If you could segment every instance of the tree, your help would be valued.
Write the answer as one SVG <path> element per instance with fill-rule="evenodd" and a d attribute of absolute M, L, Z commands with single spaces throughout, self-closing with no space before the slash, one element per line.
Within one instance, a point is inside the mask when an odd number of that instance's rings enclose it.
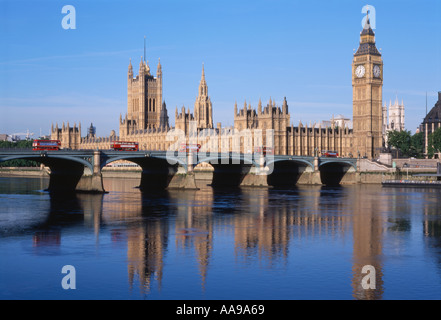
<path fill-rule="evenodd" d="M 428 155 L 431 159 L 436 153 L 440 153 L 441 151 L 441 127 L 437 129 L 434 132 L 429 135 L 428 140 Z"/>
<path fill-rule="evenodd" d="M 419 133 L 415 133 L 411 138 L 411 156 L 413 156 L 417 158 L 423 158 L 424 156 L 424 133 L 420 132 Z"/>
<path fill-rule="evenodd" d="M 1 162 L 0 163 L 0 167 L 36 167 L 40 164 L 36 162 L 31 160 L 19 159 L 14 159 L 16 160 L 12 160 Z M 16 142 L 4 141 L 0 141 L 0 149 L 5 148 L 18 148 L 27 149 L 32 148 L 32 140 L 20 140 Z"/>
<path fill-rule="evenodd" d="M 410 131 L 400 131 L 392 130 L 387 133 L 388 139 L 388 145 L 392 147 L 394 147 L 400 150 L 403 156 L 408 157 L 410 153 L 411 149 L 411 135 Z"/>

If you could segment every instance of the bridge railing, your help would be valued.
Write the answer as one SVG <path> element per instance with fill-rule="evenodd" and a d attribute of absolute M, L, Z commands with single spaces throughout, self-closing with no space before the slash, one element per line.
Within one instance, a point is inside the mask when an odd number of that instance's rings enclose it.
<path fill-rule="evenodd" d="M 33 151 L 32 148 L 0 148 L 0 152 L 6 152 L 17 151 L 22 152 Z"/>

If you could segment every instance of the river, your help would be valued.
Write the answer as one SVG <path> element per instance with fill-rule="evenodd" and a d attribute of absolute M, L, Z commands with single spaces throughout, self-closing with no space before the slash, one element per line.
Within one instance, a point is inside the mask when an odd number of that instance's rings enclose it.
<path fill-rule="evenodd" d="M 342 300 L 365 299 L 441 299 L 441 189 L 385 188 L 380 185 L 350 185 L 337 187 L 305 186 L 290 189 L 244 188 L 214 189 L 199 180 L 200 191 L 171 190 L 142 193 L 137 187 L 139 179 L 104 178 L 105 194 L 51 195 L 43 190 L 48 186 L 48 178 L 1 177 L 0 185 L 0 299 L 141 299 L 158 300 L 181 299 L 247 299 L 254 300 L 335 299 Z"/>

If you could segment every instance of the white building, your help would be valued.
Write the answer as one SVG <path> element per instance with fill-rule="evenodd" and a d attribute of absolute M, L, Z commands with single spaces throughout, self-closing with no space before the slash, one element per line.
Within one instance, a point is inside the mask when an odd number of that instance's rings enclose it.
<path fill-rule="evenodd" d="M 400 105 L 397 96 L 393 105 L 390 100 L 389 106 L 385 103 L 383 107 L 383 134 L 386 146 L 387 146 L 387 133 L 392 130 L 399 131 L 405 131 L 405 115 L 403 99 Z"/>

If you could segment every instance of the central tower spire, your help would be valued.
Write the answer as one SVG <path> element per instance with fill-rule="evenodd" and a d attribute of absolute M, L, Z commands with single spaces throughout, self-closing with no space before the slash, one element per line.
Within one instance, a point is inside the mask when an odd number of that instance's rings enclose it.
<path fill-rule="evenodd" d="M 209 96 L 208 95 L 208 87 L 205 78 L 204 64 L 202 64 L 202 71 L 201 78 L 198 91 L 198 96 L 196 100 L 194 109 L 195 119 L 197 121 L 198 127 L 203 128 L 213 128 L 212 109 L 212 104 Z"/>

